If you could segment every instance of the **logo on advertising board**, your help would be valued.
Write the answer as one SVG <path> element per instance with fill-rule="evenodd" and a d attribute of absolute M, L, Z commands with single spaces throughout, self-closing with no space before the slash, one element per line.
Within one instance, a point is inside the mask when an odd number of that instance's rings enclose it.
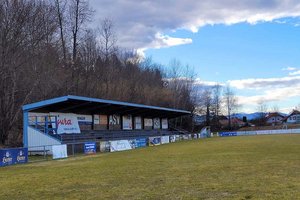
<path fill-rule="evenodd" d="M 4 165 L 8 165 L 12 164 L 13 160 L 13 159 L 10 152 L 8 151 L 7 150 L 3 158 L 2 157 L 2 161 Z"/>
<path fill-rule="evenodd" d="M 24 151 L 25 150 L 19 150 L 17 157 L 17 162 L 22 163 L 26 162 L 27 161 L 27 157 Z"/>
<path fill-rule="evenodd" d="M 84 153 L 87 154 L 92 154 L 96 153 L 96 143 L 94 142 L 87 142 L 89 143 L 85 143 L 84 146 Z"/>
<path fill-rule="evenodd" d="M 77 117 L 75 114 L 69 113 L 56 113 L 54 112 L 49 114 L 52 114 L 50 115 L 57 116 L 57 127 L 55 123 L 53 124 L 52 125 L 57 128 L 57 132 L 57 134 L 70 133 L 80 133 L 80 130 Z"/>

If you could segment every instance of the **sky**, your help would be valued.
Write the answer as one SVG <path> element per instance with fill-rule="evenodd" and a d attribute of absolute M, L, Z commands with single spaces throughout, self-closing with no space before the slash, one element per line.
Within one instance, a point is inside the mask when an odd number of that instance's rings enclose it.
<path fill-rule="evenodd" d="M 90 5 L 95 11 L 95 22 L 100 21 L 106 17 L 113 21 L 118 40 L 118 44 L 122 47 L 136 50 L 145 57 L 151 57 L 153 61 L 168 67 L 171 60 L 176 59 L 194 69 L 196 76 L 196 84 L 203 85 L 213 85 L 217 83 L 230 86 L 238 98 L 241 105 L 239 112 L 255 112 L 260 102 L 265 103 L 269 108 L 278 107 L 281 112 L 289 113 L 294 108 L 300 104 L 300 0 L 204 0 L 200 1 L 192 0 L 113 0 L 90 0 Z"/>

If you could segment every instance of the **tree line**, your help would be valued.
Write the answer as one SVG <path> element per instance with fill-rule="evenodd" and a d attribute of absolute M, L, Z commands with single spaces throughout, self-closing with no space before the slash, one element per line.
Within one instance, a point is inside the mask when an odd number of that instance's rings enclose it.
<path fill-rule="evenodd" d="M 93 11 L 86 0 L 1 0 L 0 7 L 0 144 L 20 145 L 22 134 L 22 113 L 21 106 L 28 103 L 69 94 L 124 101 L 189 110 L 194 110 L 195 106 L 194 98 L 192 98 L 192 77 L 188 79 L 180 79 L 184 74 L 165 70 L 162 66 L 155 63 L 150 59 L 141 59 L 134 50 L 119 48 L 113 22 L 107 18 L 99 22 L 99 28 L 90 29 L 89 26 L 93 19 Z M 174 77 L 170 78 L 173 72 Z"/>

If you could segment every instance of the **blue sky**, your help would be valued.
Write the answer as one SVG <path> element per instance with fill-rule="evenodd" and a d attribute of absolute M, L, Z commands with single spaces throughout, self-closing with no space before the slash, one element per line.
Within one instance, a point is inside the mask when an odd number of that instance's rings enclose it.
<path fill-rule="evenodd" d="M 255 112 L 260 101 L 271 107 L 277 106 L 283 112 L 289 112 L 300 104 L 300 1 L 296 0 L 204 0 L 200 1 L 190 0 L 168 0 L 164 1 L 156 0 L 117 0 L 113 1 L 107 0 L 91 0 L 90 3 L 95 11 L 96 21 L 109 17 L 114 23 L 119 45 L 126 48 L 133 49 L 148 57 L 152 57 L 153 61 L 168 67 L 171 60 L 176 59 L 194 68 L 197 75 L 196 84 L 210 85 L 216 82 L 225 85 L 230 85 L 238 97 L 241 105 L 240 112 Z"/>

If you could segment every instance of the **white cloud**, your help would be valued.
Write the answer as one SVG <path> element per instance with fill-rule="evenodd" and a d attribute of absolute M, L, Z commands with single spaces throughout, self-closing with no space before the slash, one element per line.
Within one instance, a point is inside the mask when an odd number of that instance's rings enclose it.
<path fill-rule="evenodd" d="M 234 80 L 230 80 L 228 81 L 229 85 L 238 89 L 257 89 L 255 90 L 262 89 L 274 89 L 274 87 L 283 87 L 281 88 L 289 87 L 300 86 L 300 76 L 295 76 L 291 77 L 286 77 L 274 78 L 256 79 L 252 79 Z"/>
<path fill-rule="evenodd" d="M 290 76 L 299 75 L 300 75 L 300 70 L 296 70 L 298 71 L 290 72 L 289 74 Z"/>
<path fill-rule="evenodd" d="M 191 43 L 192 41 L 188 38 L 173 38 L 159 33 L 165 33 L 171 31 L 175 31 L 179 29 L 185 29 L 195 33 L 203 26 L 208 25 L 221 24 L 225 24 L 229 25 L 242 22 L 246 22 L 251 24 L 255 24 L 259 22 L 272 21 L 281 19 L 287 17 L 300 17 L 300 1 L 296 0 L 246 0 L 242 1 L 232 0 L 201 0 L 203 1 L 187 0 L 184 1 L 180 0 L 167 1 L 155 0 L 142 0 L 138 1 L 134 0 L 90 0 L 91 5 L 95 11 L 96 20 L 95 24 L 99 24 L 99 20 L 107 17 L 112 19 L 115 23 L 116 32 L 119 33 L 118 40 L 121 46 L 134 49 L 145 48 L 158 48 Z"/>
<path fill-rule="evenodd" d="M 298 69 L 294 67 L 285 67 L 287 68 L 282 68 L 282 71 L 294 71 Z"/>

